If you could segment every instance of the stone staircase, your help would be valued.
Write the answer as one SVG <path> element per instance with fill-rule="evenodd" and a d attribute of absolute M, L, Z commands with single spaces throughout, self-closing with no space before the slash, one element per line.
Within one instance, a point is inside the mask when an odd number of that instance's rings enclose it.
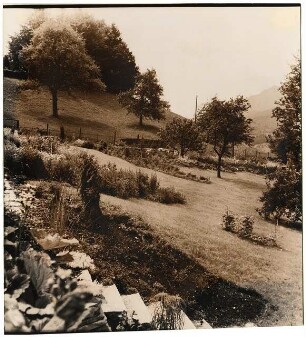
<path fill-rule="evenodd" d="M 129 317 L 133 316 L 134 318 L 138 320 L 141 325 L 151 324 L 154 313 L 158 303 L 156 302 L 151 303 L 148 305 L 145 304 L 139 293 L 136 293 L 128 295 L 121 295 L 118 290 L 115 284 L 108 286 L 102 286 L 102 295 L 104 298 L 102 305 L 103 312 L 107 315 L 114 314 L 119 315 L 126 311 Z M 203 320 L 201 322 L 192 322 L 186 314 L 181 310 L 181 314 L 183 321 L 182 330 L 193 329 L 210 329 L 212 328 L 207 322 Z M 86 275 L 90 275 L 88 271 L 87 271 Z"/>

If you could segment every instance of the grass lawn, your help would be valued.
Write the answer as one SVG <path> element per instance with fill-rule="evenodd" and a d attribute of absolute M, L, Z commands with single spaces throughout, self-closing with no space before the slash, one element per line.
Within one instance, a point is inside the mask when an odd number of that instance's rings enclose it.
<path fill-rule="evenodd" d="M 124 200 L 109 196 L 103 195 L 101 200 L 120 206 L 126 211 L 139 215 L 154 228 L 156 232 L 175 246 L 194 258 L 210 272 L 243 287 L 253 288 L 271 302 L 277 309 L 271 316 L 260 324 L 264 326 L 279 325 L 301 325 L 303 316 L 302 307 L 302 233 L 282 226 L 278 228 L 278 242 L 282 249 L 259 246 L 241 239 L 230 233 L 223 230 L 220 224 L 223 215 L 227 207 L 238 215 L 253 215 L 255 219 L 255 233 L 263 235 L 272 235 L 274 231 L 274 225 L 260 218 L 257 214 L 255 209 L 260 206 L 259 198 L 265 187 L 264 177 L 246 172 L 233 173 L 223 173 L 223 179 L 217 179 L 215 171 L 205 171 L 203 175 L 211 177 L 212 184 L 203 184 L 178 178 L 158 172 L 156 172 L 162 186 L 173 186 L 187 197 L 187 205 L 157 205 L 153 202 L 136 199 Z M 84 151 L 95 156 L 101 165 L 110 162 L 114 163 L 120 168 L 138 170 L 138 167 L 119 158 L 108 156 L 97 151 L 70 147 L 71 151 Z M 152 174 L 152 170 L 141 168 L 145 173 Z"/>
<path fill-rule="evenodd" d="M 172 113 L 166 114 L 166 120 L 158 122 L 144 119 L 144 127 L 138 127 L 138 118 L 132 114 L 127 115 L 127 111 L 120 106 L 115 95 L 107 93 L 103 93 L 73 92 L 71 95 L 66 92 L 60 92 L 58 99 L 59 118 L 57 119 L 52 117 L 52 102 L 51 95 L 46 88 L 42 88 L 38 91 L 32 90 L 21 90 L 12 102 L 8 93 L 15 91 L 18 81 L 14 79 L 4 78 L 4 99 L 9 101 L 5 102 L 5 106 L 11 102 L 14 107 L 14 112 L 15 118 L 20 120 L 20 127 L 41 128 L 46 128 L 48 122 L 52 134 L 59 135 L 60 125 L 64 126 L 66 135 L 71 136 L 78 137 L 80 127 L 83 136 L 93 140 L 102 139 L 108 142 L 113 142 L 115 130 L 116 132 L 116 138 L 135 138 L 139 135 L 145 138 L 154 139 L 159 129 L 178 115 Z"/>

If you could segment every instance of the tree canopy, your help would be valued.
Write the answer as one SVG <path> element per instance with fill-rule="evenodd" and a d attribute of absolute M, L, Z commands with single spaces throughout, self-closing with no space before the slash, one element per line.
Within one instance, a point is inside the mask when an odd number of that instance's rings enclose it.
<path fill-rule="evenodd" d="M 135 83 L 136 77 L 139 73 L 138 67 L 136 66 L 135 57 L 129 49 L 127 45 L 123 40 L 120 32 L 115 25 L 106 25 L 103 20 L 97 20 L 88 15 L 77 15 L 70 18 L 59 18 L 72 26 L 75 31 L 81 35 L 85 42 L 85 47 L 87 52 L 93 59 L 100 69 L 100 73 L 101 81 L 105 83 L 107 91 L 114 93 L 125 91 L 133 87 Z M 27 68 L 22 58 L 22 49 L 30 44 L 33 36 L 33 31 L 37 28 L 44 22 L 48 20 L 47 16 L 42 11 L 33 16 L 28 23 L 23 26 L 19 33 L 11 37 L 9 44 L 9 56 L 10 66 L 12 70 L 26 71 Z"/>
<path fill-rule="evenodd" d="M 193 150 L 198 150 L 202 148 L 203 144 L 203 140 L 199 129 L 193 121 L 188 119 L 178 118 L 174 118 L 172 122 L 166 124 L 165 128 L 160 130 L 160 139 L 164 142 L 169 146 L 173 148 L 179 147 L 180 151 L 180 155 L 183 157 L 188 151 Z"/>
<path fill-rule="evenodd" d="M 287 165 L 277 169 L 274 173 L 267 176 L 267 190 L 261 198 L 263 205 L 259 212 L 266 216 L 273 217 L 277 219 L 284 217 L 290 221 L 301 221 L 302 215 L 302 128 L 301 122 L 302 114 L 301 85 L 301 64 L 300 59 L 297 59 L 295 64 L 291 65 L 291 72 L 287 75 L 286 79 L 281 85 L 279 89 L 282 95 L 281 99 L 276 102 L 276 106 L 271 115 L 277 119 L 278 124 L 277 128 L 268 139 L 272 150 L 276 153 L 278 158 Z"/>
<path fill-rule="evenodd" d="M 52 94 L 53 106 L 53 116 L 58 117 L 57 100 L 57 96 L 58 90 L 62 89 L 81 88 L 85 86 L 97 87 L 102 89 L 103 85 L 99 78 L 100 78 L 99 68 L 88 54 L 86 53 L 84 41 L 79 34 L 72 29 L 70 25 L 64 23 L 57 20 L 47 20 L 34 31 L 33 36 L 29 45 L 23 48 L 23 56 L 28 69 L 30 78 L 36 79 L 42 84 L 47 86 Z"/>
<path fill-rule="evenodd" d="M 301 88 L 301 64 L 300 59 L 297 59 L 295 64 L 291 65 L 291 71 L 287 76 L 286 80 L 280 86 L 279 90 L 282 95 L 279 101 L 274 104 L 278 105 L 273 109 L 272 116 L 276 118 L 278 125 L 276 129 L 268 139 L 270 144 L 271 149 L 275 152 L 280 160 L 285 164 L 290 159 L 296 167 L 301 167 L 301 156 L 302 134 L 301 130 L 302 126 L 302 111 Z"/>
<path fill-rule="evenodd" d="M 128 111 L 128 113 L 134 113 L 139 119 L 139 125 L 142 126 L 143 124 L 143 119 L 146 118 L 154 120 L 160 120 L 165 118 L 165 114 L 169 109 L 169 104 L 161 98 L 163 94 L 163 87 L 159 83 L 154 69 L 150 70 L 148 69 L 146 72 L 137 76 L 135 86 L 131 89 L 127 91 L 120 94 L 119 99 L 120 104 L 125 107 Z"/>
<path fill-rule="evenodd" d="M 223 156 L 228 153 L 230 145 L 243 143 L 250 144 L 253 142 L 253 137 L 251 134 L 252 128 L 251 126 L 252 120 L 245 117 L 244 114 L 250 107 L 249 101 L 242 96 L 238 96 L 227 101 L 225 100 L 219 100 L 216 96 L 209 102 L 204 105 L 197 115 L 197 123 L 204 134 L 205 141 L 213 146 L 213 148 L 218 157 L 217 170 L 217 176 L 221 178 L 221 164 Z"/>

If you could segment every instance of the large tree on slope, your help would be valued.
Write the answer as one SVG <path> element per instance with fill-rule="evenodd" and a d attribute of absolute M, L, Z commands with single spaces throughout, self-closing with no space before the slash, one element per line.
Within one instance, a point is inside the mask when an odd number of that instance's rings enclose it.
<path fill-rule="evenodd" d="M 31 78 L 38 80 L 42 85 L 46 85 L 49 89 L 52 95 L 53 108 L 52 109 L 54 117 L 58 117 L 58 90 L 87 87 L 104 88 L 103 84 L 99 78 L 100 76 L 99 68 L 86 52 L 84 41 L 78 33 L 73 30 L 70 26 L 57 20 L 47 20 L 35 30 L 30 44 L 24 48 L 22 53 Z"/>

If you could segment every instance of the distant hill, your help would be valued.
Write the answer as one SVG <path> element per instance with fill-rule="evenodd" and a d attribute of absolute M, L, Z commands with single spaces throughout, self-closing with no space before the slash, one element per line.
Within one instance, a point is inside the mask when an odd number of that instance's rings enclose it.
<path fill-rule="evenodd" d="M 112 141 L 116 131 L 116 139 L 123 138 L 133 138 L 138 136 L 149 139 L 156 139 L 158 130 L 175 117 L 181 117 L 171 112 L 167 114 L 165 120 L 158 122 L 145 119 L 143 127 L 138 127 L 138 118 L 133 114 L 127 114 L 127 110 L 119 104 L 115 95 L 107 93 L 74 92 L 70 94 L 60 91 L 58 101 L 59 115 L 58 119 L 52 117 L 52 102 L 50 92 L 46 89 L 42 87 L 39 91 L 29 90 L 25 90 L 19 91 L 16 95 L 16 88 L 18 84 L 18 80 L 8 78 L 4 78 L 4 106 L 9 106 L 10 113 L 6 113 L 6 117 L 9 115 L 20 120 L 20 127 L 37 128 L 47 128 L 47 123 L 51 130 L 51 134 L 59 134 L 60 125 L 64 126 L 66 135 L 72 135 L 77 138 L 81 129 L 82 136 L 91 139 L 102 139 L 106 141 Z"/>
<path fill-rule="evenodd" d="M 255 139 L 255 144 L 260 144 L 267 142 L 265 137 L 267 134 L 271 134 L 276 127 L 277 126 L 276 119 L 272 117 L 272 111 L 275 106 L 274 102 L 275 103 L 281 96 L 276 85 L 268 89 L 267 89 L 256 95 L 250 96 L 248 99 L 251 105 L 251 107 L 247 115 L 248 117 L 253 119 L 253 123 Z"/>

